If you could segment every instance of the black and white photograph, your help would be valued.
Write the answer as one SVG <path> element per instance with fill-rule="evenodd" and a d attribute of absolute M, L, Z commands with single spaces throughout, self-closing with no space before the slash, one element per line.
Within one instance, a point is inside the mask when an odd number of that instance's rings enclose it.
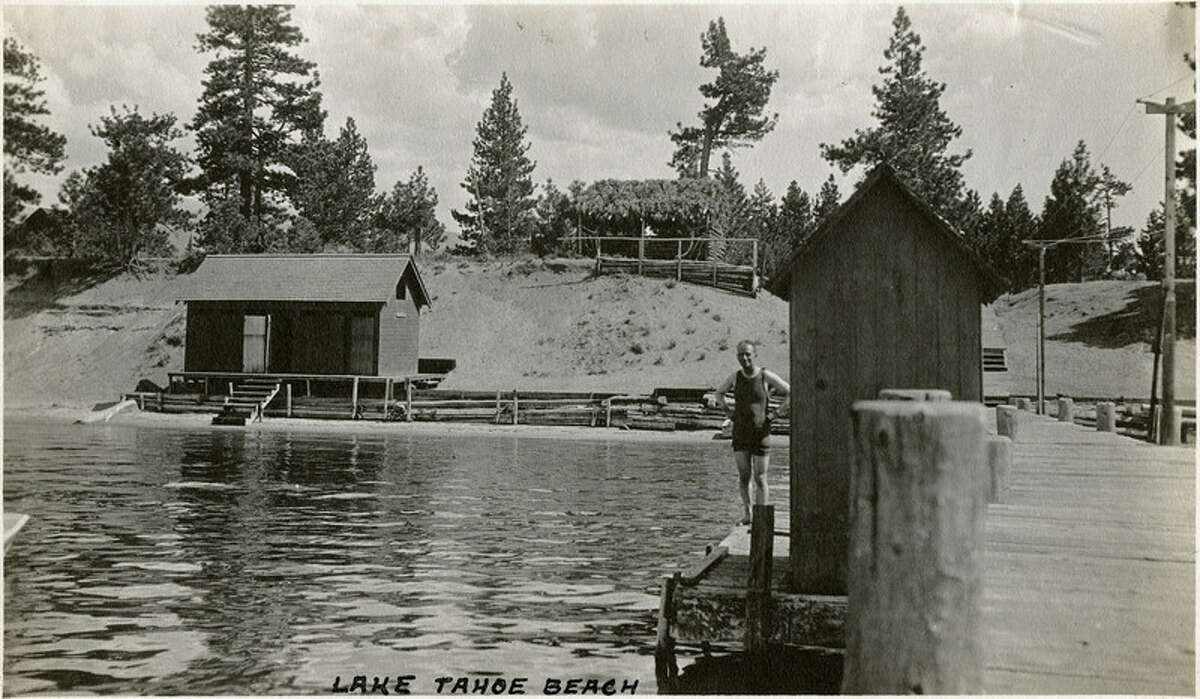
<path fill-rule="evenodd" d="M 1196 2 L 951 3 L 690 3 L 3 4 L 2 620 L 3 695 L 1086 695 L 1196 696 Z"/>

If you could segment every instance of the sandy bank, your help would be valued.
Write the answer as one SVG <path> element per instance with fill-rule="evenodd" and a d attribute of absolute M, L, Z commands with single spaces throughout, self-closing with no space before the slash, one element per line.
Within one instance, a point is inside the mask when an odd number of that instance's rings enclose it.
<path fill-rule="evenodd" d="M 439 436 L 511 436 L 541 439 L 612 441 L 650 443 L 713 443 L 728 447 L 729 441 L 714 439 L 715 430 L 665 432 L 567 426 L 473 424 L 469 423 L 398 422 L 269 418 L 260 423 L 251 423 L 243 427 L 220 427 L 211 425 L 211 414 L 169 414 L 139 411 L 134 407 L 115 416 L 108 423 L 168 429 L 191 429 L 236 430 L 254 433 L 271 432 L 302 432 L 344 434 Z M 36 421 L 40 422 L 73 423 L 89 414 L 87 410 L 57 407 L 32 409 L 5 410 L 5 422 Z M 777 435 L 772 438 L 772 443 L 783 448 L 788 442 L 787 436 Z"/>

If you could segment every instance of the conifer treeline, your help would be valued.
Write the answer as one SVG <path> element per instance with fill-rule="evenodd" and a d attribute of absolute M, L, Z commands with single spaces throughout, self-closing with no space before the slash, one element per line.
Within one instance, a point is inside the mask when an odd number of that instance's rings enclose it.
<path fill-rule="evenodd" d="M 435 211 L 438 199 L 422 166 L 381 193 L 376 191 L 376 167 L 354 119 L 348 118 L 335 139 L 327 138 L 318 67 L 296 52 L 305 40 L 285 5 L 207 7 L 208 30 L 197 37 L 197 49 L 208 57 L 196 114 L 186 127 L 196 137 L 195 153 L 182 153 L 174 143 L 184 134 L 175 117 L 114 108 L 90 130 L 108 146 L 107 162 L 69 175 L 54 207 L 31 225 L 12 225 L 39 203 L 36 191 L 20 181 L 23 173 L 53 174 L 62 170 L 64 138 L 38 122 L 47 113 L 37 58 L 11 39 L 5 39 L 5 240 L 9 248 L 103 257 L 121 265 L 169 252 L 166 231 L 190 231 L 189 253 L 431 250 L 445 244 L 446 232 Z M 552 180 L 535 187 L 533 151 L 508 74 L 503 72 L 478 125 L 464 180 L 465 206 L 450 213 L 461 229 L 456 253 L 564 253 L 563 237 L 577 233 L 611 235 L 697 235 L 760 240 L 759 271 L 770 275 L 840 202 L 833 173 L 810 195 L 793 179 L 778 201 L 761 178 L 746 192 L 730 150 L 750 146 L 770 134 L 780 117 L 766 111 L 779 72 L 768 68 L 766 48 L 736 52 L 720 17 L 701 36 L 700 65 L 717 73 L 698 89 L 705 101 L 696 124 L 668 132 L 679 180 L 573 182 L 564 192 Z M 1037 254 L 1022 241 L 1084 238 L 1100 242 L 1057 246 L 1046 252 L 1047 282 L 1129 277 L 1157 278 L 1162 268 L 1162 206 L 1150 213 L 1141 231 L 1111 225 L 1112 213 L 1132 186 L 1095 160 L 1082 140 L 1061 163 L 1050 181 L 1050 191 L 1036 214 L 1021 185 L 985 199 L 966 185 L 961 169 L 973 153 L 954 147 L 963 132 L 939 104 L 947 86 L 924 72 L 925 47 L 902 6 L 896 13 L 874 93 L 873 125 L 819 148 L 824 159 L 845 176 L 887 162 L 1018 291 L 1036 282 Z M 1179 158 L 1177 255 L 1180 276 L 1194 275 L 1195 150 Z M 746 247 L 727 246 L 727 262 L 749 263 Z M 184 196 L 195 196 L 204 206 L 199 215 L 182 206 Z M 1195 139 L 1194 115 L 1180 119 L 1180 130 Z M 708 165 L 720 153 L 720 167 Z"/>

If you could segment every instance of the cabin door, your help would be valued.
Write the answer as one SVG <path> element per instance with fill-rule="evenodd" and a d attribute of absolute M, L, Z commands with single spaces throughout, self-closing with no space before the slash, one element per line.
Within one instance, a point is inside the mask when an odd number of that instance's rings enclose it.
<path fill-rule="evenodd" d="M 267 359 L 269 351 L 269 335 L 270 317 L 266 315 L 245 315 L 244 319 L 243 332 L 243 348 L 242 371 L 248 373 L 265 373 L 267 369 Z"/>

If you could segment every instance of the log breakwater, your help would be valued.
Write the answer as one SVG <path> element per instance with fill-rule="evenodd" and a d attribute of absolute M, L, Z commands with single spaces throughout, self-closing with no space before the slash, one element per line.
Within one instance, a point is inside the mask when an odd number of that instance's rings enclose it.
<path fill-rule="evenodd" d="M 657 389 L 649 394 L 626 394 L 606 392 L 504 391 L 482 391 L 431 389 L 405 391 L 403 397 L 385 398 L 363 390 L 352 396 L 305 395 L 284 388 L 262 411 L 265 418 L 291 418 L 527 425 L 567 426 L 662 431 L 722 430 L 727 415 L 720 406 L 710 407 L 702 401 L 707 389 Z M 142 410 L 169 413 L 220 413 L 226 403 L 227 395 L 171 392 L 134 392 L 125 394 L 124 398 L 135 400 Z M 785 435 L 789 432 L 787 416 L 779 414 L 785 399 L 775 398 L 771 403 L 773 418 L 770 432 Z M 732 394 L 726 394 L 726 405 L 733 407 Z"/>

